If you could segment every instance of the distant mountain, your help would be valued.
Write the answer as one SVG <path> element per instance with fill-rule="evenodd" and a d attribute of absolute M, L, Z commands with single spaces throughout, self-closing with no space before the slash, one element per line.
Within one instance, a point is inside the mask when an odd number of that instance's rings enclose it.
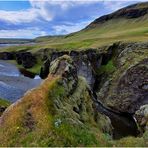
<path fill-rule="evenodd" d="M 89 28 L 94 27 L 98 24 L 104 23 L 110 20 L 115 19 L 122 19 L 120 18 L 129 19 L 133 19 L 137 18 L 142 17 L 147 14 L 148 14 L 148 2 L 143 2 L 145 3 L 139 3 L 128 6 L 117 11 L 107 15 L 103 15 L 105 16 L 100 17 L 94 21 L 89 25 L 85 28 Z"/>
<path fill-rule="evenodd" d="M 63 36 L 57 36 L 53 37 L 49 36 L 44 37 L 40 37 L 36 39 L 36 42 L 44 42 L 44 44 L 42 47 L 46 44 L 46 47 L 56 48 L 63 49 L 72 49 L 97 48 L 101 46 L 120 41 L 130 42 L 141 41 L 147 41 L 148 39 L 148 2 L 143 2 L 145 3 L 139 3 L 132 5 L 128 6 L 110 14 L 102 16 L 98 18 L 91 23 L 86 27 L 80 31 Z"/>

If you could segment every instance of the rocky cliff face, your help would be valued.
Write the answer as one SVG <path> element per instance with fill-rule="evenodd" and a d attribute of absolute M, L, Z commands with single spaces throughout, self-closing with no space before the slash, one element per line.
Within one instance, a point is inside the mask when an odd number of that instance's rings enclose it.
<path fill-rule="evenodd" d="M 95 49 L 90 49 L 83 51 L 79 51 L 61 52 L 52 52 L 50 56 L 46 60 L 43 65 L 41 69 L 40 77 L 45 78 L 47 77 L 49 72 L 50 62 L 51 62 L 57 58 L 64 55 L 69 55 L 73 60 L 75 64 L 77 69 L 78 75 L 85 77 L 89 85 L 93 88 L 95 83 L 97 71 L 100 67 L 102 65 L 106 65 L 110 59 L 111 59 L 113 55 L 113 51 L 116 47 L 118 45 L 114 44 L 108 47 L 103 47 L 103 51 L 101 53 L 99 50 Z"/>
<path fill-rule="evenodd" d="M 1 52 L 0 55 L 0 59 L 3 60 L 17 60 L 15 61 L 19 64 L 17 65 L 21 65 L 25 68 L 31 68 L 37 63 L 36 58 L 31 52 L 25 52 L 21 51 L 23 52 Z"/>
<path fill-rule="evenodd" d="M 133 114 L 137 110 L 138 110 L 140 106 L 148 103 L 147 100 L 148 100 L 147 87 L 148 70 L 147 68 L 148 44 L 144 43 L 142 44 L 135 43 L 131 44 L 123 44 L 119 45 L 114 59 L 116 64 L 117 70 L 112 74 L 111 78 L 107 81 L 106 81 L 104 85 L 98 93 L 98 97 L 108 106 L 117 111 L 122 112 L 127 112 Z"/>

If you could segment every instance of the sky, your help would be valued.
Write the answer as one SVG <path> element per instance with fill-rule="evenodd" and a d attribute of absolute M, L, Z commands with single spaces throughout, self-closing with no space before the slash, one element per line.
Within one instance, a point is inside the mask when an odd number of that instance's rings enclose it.
<path fill-rule="evenodd" d="M 106 14 L 110 13 L 116 10 L 128 5 L 146 0 L 118 0 L 110 1 L 112 0 L 14 0 L 0 0 L 0 38 L 35 38 L 39 36 L 54 35 L 60 35 L 67 34 L 81 30 L 94 20 L 99 17 Z"/>

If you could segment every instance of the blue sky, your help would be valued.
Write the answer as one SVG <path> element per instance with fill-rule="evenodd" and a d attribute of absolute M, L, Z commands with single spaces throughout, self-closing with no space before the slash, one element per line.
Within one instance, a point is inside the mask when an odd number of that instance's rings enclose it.
<path fill-rule="evenodd" d="M 6 1 L 0 0 L 0 38 L 34 38 L 39 36 L 52 35 L 57 35 L 66 34 L 80 30 L 86 26 L 95 19 L 103 15 L 107 14 L 125 6 L 138 2 L 143 1 L 147 0 L 137 0 L 133 1 L 129 0 L 121 0 L 123 1 L 116 0 L 112 1 L 108 0 L 56 0 L 29 0 L 18 0 L 14 1 L 12 0 Z"/>

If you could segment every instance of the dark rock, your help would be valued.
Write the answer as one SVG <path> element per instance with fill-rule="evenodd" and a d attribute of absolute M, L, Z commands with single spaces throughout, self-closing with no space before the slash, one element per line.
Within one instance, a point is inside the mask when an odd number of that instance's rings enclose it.
<path fill-rule="evenodd" d="M 120 111 L 121 112 L 127 112 L 132 114 L 136 112 L 135 111 L 139 109 L 141 105 L 148 104 L 148 93 L 147 89 L 148 81 L 148 66 L 147 68 L 148 63 L 148 59 L 143 60 L 143 61 L 127 70 L 127 72 L 121 77 L 115 90 L 114 91 L 116 95 L 111 97 L 110 96 L 110 100 L 114 100 L 113 106 L 112 107 L 116 110 Z"/>
<path fill-rule="evenodd" d="M 7 107 L 0 106 L 0 115 L 5 111 Z"/>
<path fill-rule="evenodd" d="M 36 63 L 36 57 L 31 54 L 33 53 L 27 52 L 19 52 L 21 53 L 17 53 L 16 56 L 16 60 L 18 64 L 23 66 L 25 68 L 32 68 Z"/>
<path fill-rule="evenodd" d="M 61 52 L 52 52 L 51 57 L 51 61 L 55 60 L 55 59 L 64 55 L 69 55 L 69 52 L 63 51 Z"/>
<path fill-rule="evenodd" d="M 1 52 L 0 55 L 0 59 L 3 60 L 14 60 L 15 58 L 15 53 L 11 52 Z"/>
<path fill-rule="evenodd" d="M 101 64 L 107 64 L 107 62 L 112 58 L 114 47 L 115 49 L 115 44 L 112 44 L 114 45 L 108 47 L 107 52 L 105 54 L 101 54 L 97 52 L 97 51 L 93 49 L 89 49 L 85 51 L 74 51 L 74 50 L 70 52 L 71 53 L 65 51 L 63 52 L 55 52 L 51 53 L 51 58 L 50 56 L 51 61 L 52 61 L 64 55 L 70 55 L 70 56 L 73 60 L 77 68 L 78 75 L 85 77 L 89 85 L 93 88 L 95 83 L 96 75 L 98 68 L 100 68 Z M 50 61 L 48 60 L 46 61 L 45 61 L 41 69 L 41 70 L 40 74 L 41 78 L 46 78 L 48 75 L 49 71 Z"/>
<path fill-rule="evenodd" d="M 44 79 L 48 76 L 49 73 L 50 61 L 48 58 L 43 64 L 42 68 L 41 66 L 40 76 L 43 80 Z"/>

